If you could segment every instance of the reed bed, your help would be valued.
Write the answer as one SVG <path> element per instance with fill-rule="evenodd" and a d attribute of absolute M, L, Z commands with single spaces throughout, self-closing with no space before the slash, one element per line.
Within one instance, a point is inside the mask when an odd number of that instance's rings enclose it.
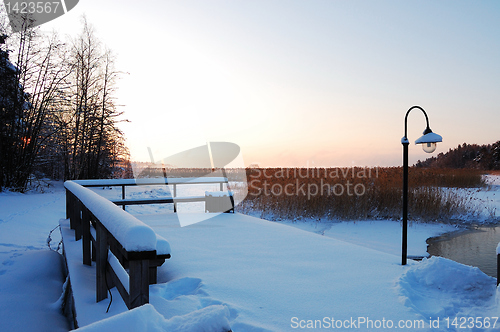
<path fill-rule="evenodd" d="M 353 167 L 349 168 L 259 168 L 247 169 L 248 194 L 237 210 L 244 213 L 260 213 L 263 218 L 280 220 L 278 219 L 322 218 L 344 220 L 375 219 L 400 219 L 402 211 L 402 167 L 382 168 L 368 168 Z M 409 201 L 408 211 L 410 220 L 418 220 L 447 222 L 459 219 L 465 215 L 473 215 L 477 209 L 460 188 L 471 188 L 484 186 L 483 173 L 475 170 L 433 169 L 411 168 L 409 172 Z"/>
<path fill-rule="evenodd" d="M 227 176 L 232 183 L 232 189 L 239 204 L 235 209 L 239 212 L 250 214 L 260 213 L 261 218 L 278 219 L 322 218 L 344 220 L 375 219 L 400 219 L 402 212 L 402 167 L 392 167 L 306 168 L 251 168 L 245 169 L 175 168 L 153 166 L 143 169 L 139 177 L 180 177 Z M 440 169 L 411 167 L 409 171 L 409 220 L 442 221 L 448 222 L 476 214 L 477 207 L 463 188 L 475 188 L 484 186 L 483 171 L 471 169 Z M 247 185 L 242 185 L 246 179 Z M 245 188 L 248 192 L 245 198 Z"/>

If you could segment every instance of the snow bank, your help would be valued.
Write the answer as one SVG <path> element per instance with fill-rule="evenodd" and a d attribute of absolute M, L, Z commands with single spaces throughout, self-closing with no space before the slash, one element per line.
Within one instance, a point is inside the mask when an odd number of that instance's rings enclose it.
<path fill-rule="evenodd" d="M 228 320 L 229 314 L 227 307 L 220 305 L 213 305 L 193 312 L 183 316 L 176 316 L 168 320 L 163 317 L 151 304 L 146 304 L 142 306 L 125 312 L 104 320 L 99 321 L 78 330 L 84 332 L 97 331 L 130 331 L 153 332 L 167 331 L 172 332 L 226 332 L 231 330 Z"/>
<path fill-rule="evenodd" d="M 417 311 L 425 318 L 452 317 L 463 315 L 470 316 L 476 314 L 480 316 L 484 314 L 485 308 L 494 303 L 496 290 L 496 279 L 488 276 L 475 267 L 466 266 L 441 257 L 432 257 L 429 259 L 425 259 L 418 264 L 413 265 L 398 279 L 398 286 L 403 303 Z"/>
<path fill-rule="evenodd" d="M 82 201 L 85 206 L 89 207 L 94 216 L 99 219 L 106 228 L 123 246 L 128 251 L 147 251 L 156 250 L 157 238 L 153 229 L 117 206 L 105 198 L 86 188 L 72 181 L 66 181 L 65 188 L 69 190 Z"/>
<path fill-rule="evenodd" d="M 0 319 L 2 331 L 68 331 L 69 325 L 62 313 L 61 298 L 64 280 L 63 273 L 63 261 L 61 255 L 54 251 L 46 250 L 36 250 L 13 254 L 0 265 Z"/>

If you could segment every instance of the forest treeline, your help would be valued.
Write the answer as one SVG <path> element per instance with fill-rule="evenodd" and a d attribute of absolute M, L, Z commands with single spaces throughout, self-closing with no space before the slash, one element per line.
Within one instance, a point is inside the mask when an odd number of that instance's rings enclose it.
<path fill-rule="evenodd" d="M 124 144 L 124 135 L 117 126 L 122 114 L 117 108 L 115 93 L 120 72 L 115 69 L 113 54 L 96 36 L 92 27 L 83 16 L 80 35 L 61 40 L 56 34 L 43 34 L 38 27 L 31 28 L 27 17 L 22 31 L 15 33 L 10 32 L 5 13 L 0 13 L 0 191 L 6 187 L 23 192 L 33 177 L 48 177 L 54 179 L 108 178 L 117 176 L 127 167 L 128 152 Z"/>
<path fill-rule="evenodd" d="M 470 168 L 482 170 L 500 170 L 500 140 L 494 143 L 485 145 L 469 144 L 464 143 L 456 148 L 452 149 L 445 153 L 439 153 L 436 157 L 432 157 L 422 161 L 418 161 L 415 165 L 416 167 L 447 168 L 455 169 Z"/>

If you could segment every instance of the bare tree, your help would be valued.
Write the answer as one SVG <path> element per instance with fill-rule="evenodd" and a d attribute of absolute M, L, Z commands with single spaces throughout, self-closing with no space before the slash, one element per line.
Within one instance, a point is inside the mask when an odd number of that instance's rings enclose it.
<path fill-rule="evenodd" d="M 38 29 L 30 27 L 30 19 L 26 17 L 26 22 L 22 31 L 10 37 L 11 45 L 15 50 L 15 66 L 12 65 L 15 78 L 10 82 L 11 102 L 8 108 L 3 111 L 5 127 L 2 131 L 4 136 L 9 140 L 8 146 L 3 148 L 2 155 L 4 162 L 4 185 L 23 191 L 34 169 L 36 157 L 43 142 L 53 135 L 57 128 L 50 125 L 51 114 L 61 101 L 62 91 L 65 86 L 65 81 L 71 70 L 66 66 L 65 53 L 61 50 L 64 46 L 55 35 L 47 37 L 40 34 Z"/>
<path fill-rule="evenodd" d="M 111 147 L 119 144 L 123 139 L 123 135 L 117 127 L 118 118 L 122 113 L 117 111 L 114 101 L 114 93 L 116 89 L 116 80 L 119 74 L 114 68 L 114 58 L 109 50 L 103 50 L 100 42 L 95 36 L 93 28 L 88 23 L 84 16 L 82 33 L 73 41 L 71 56 L 73 68 L 72 85 L 73 92 L 71 97 L 73 110 L 72 131 L 72 145 L 68 156 L 69 178 L 94 178 L 111 176 L 111 168 L 118 156 L 112 153 Z"/>
<path fill-rule="evenodd" d="M 55 34 L 50 36 L 40 35 L 38 28 L 31 28 L 29 17 L 26 18 L 24 29 L 9 38 L 10 46 L 3 45 L 8 34 L 0 31 L 0 188 L 4 186 L 24 190 L 32 174 L 38 172 L 57 178 L 93 178 L 113 176 L 114 170 L 122 159 L 127 159 L 128 153 L 124 145 L 124 136 L 117 126 L 121 113 L 117 109 L 114 96 L 119 72 L 114 69 L 114 59 L 110 51 L 103 49 L 92 28 L 84 17 L 82 32 L 72 41 L 70 46 L 63 44 Z M 9 55 L 13 55 L 15 61 L 9 62 Z M 9 47 L 15 51 L 9 53 Z"/>

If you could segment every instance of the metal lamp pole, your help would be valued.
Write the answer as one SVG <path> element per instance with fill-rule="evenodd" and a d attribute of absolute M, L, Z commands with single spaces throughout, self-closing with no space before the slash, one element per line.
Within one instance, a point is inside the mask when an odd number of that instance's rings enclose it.
<path fill-rule="evenodd" d="M 402 237 L 402 265 L 407 265 L 407 231 L 408 197 L 408 158 L 409 142 L 406 138 L 406 140 L 402 140 L 403 150 L 403 214 Z"/>
<path fill-rule="evenodd" d="M 407 137 L 407 119 L 410 112 L 414 109 L 420 109 L 423 113 L 425 117 L 427 126 L 423 133 L 423 136 L 415 141 L 416 144 L 422 144 L 423 150 L 428 153 L 431 153 L 435 151 L 437 142 L 442 142 L 442 138 L 440 135 L 433 133 L 431 129 L 430 129 L 428 117 L 424 109 L 419 106 L 412 106 L 407 112 L 405 116 L 405 134 L 401 141 L 403 148 L 403 203 L 402 248 L 402 265 L 407 265 L 407 231 L 408 225 L 407 221 L 408 209 L 408 161 L 409 141 Z"/>

